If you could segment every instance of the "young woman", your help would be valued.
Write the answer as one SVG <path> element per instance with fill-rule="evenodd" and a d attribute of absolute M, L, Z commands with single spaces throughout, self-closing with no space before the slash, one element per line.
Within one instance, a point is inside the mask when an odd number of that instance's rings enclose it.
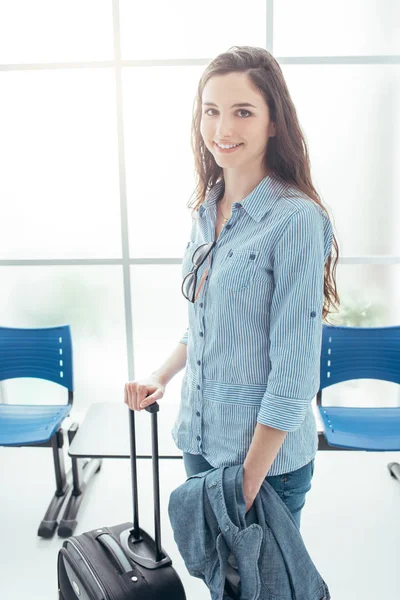
<path fill-rule="evenodd" d="M 192 232 L 182 262 L 182 292 L 188 301 L 189 326 L 178 346 L 165 363 L 146 380 L 125 384 L 125 402 L 135 411 L 161 398 L 170 379 L 185 366 L 179 412 L 172 431 L 174 442 L 182 450 L 187 476 L 221 466 L 244 464 L 243 488 L 248 522 L 255 521 L 254 500 L 264 479 L 275 489 L 292 514 L 299 528 L 306 494 L 310 489 L 318 443 L 317 429 L 311 403 L 319 388 L 322 323 L 329 313 L 330 306 L 339 302 L 334 275 L 338 258 L 338 248 L 330 219 L 311 181 L 308 151 L 280 66 L 268 51 L 259 47 L 235 46 L 214 59 L 207 67 L 199 82 L 192 126 L 192 143 L 198 180 Z M 336 251 L 336 261 L 331 274 L 332 246 Z"/>

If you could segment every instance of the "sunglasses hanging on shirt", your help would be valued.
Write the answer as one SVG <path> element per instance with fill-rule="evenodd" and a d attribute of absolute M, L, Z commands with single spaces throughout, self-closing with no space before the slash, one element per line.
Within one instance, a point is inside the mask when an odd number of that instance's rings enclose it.
<path fill-rule="evenodd" d="M 200 245 L 194 252 L 192 258 L 192 262 L 195 268 L 187 274 L 183 280 L 181 288 L 182 293 L 187 300 L 193 303 L 195 302 L 195 295 L 197 283 L 197 272 L 200 267 L 208 257 L 211 251 L 216 244 L 216 240 Z"/>

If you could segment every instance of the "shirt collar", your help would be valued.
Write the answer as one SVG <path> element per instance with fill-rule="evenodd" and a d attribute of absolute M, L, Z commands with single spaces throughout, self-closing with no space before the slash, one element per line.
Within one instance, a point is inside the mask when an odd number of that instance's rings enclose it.
<path fill-rule="evenodd" d="M 244 209 L 256 222 L 260 222 L 267 212 L 271 209 L 282 194 L 290 185 L 277 179 L 274 175 L 268 175 L 254 188 L 252 192 L 245 197 L 240 203 Z M 208 193 L 204 201 L 200 206 L 198 215 L 202 218 L 205 212 L 211 208 L 216 206 L 218 199 L 222 197 L 225 186 L 225 182 L 222 180 L 215 184 Z"/>

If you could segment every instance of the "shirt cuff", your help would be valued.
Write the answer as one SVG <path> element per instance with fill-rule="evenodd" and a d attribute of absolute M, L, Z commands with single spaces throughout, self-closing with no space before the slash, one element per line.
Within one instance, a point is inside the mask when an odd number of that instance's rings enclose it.
<path fill-rule="evenodd" d="M 179 341 L 179 343 L 182 343 L 186 345 L 188 344 L 188 336 L 189 326 L 186 330 L 185 334 L 183 336 Z"/>
<path fill-rule="evenodd" d="M 313 399 L 308 399 L 288 398 L 272 395 L 267 392 L 264 395 L 257 418 L 257 422 L 279 430 L 290 432 L 299 428 L 305 419 L 307 411 Z"/>

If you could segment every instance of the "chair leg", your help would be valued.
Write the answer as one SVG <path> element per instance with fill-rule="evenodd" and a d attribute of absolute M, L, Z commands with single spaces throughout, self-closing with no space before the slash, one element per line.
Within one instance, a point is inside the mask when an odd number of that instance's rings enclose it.
<path fill-rule="evenodd" d="M 387 465 L 391 476 L 396 479 L 400 482 L 400 464 L 396 462 L 392 462 Z"/>
<path fill-rule="evenodd" d="M 63 450 L 63 432 L 61 428 L 52 437 L 50 441 L 53 453 L 53 457 L 55 470 L 56 490 L 43 519 L 40 524 L 38 531 L 38 536 L 49 539 L 53 536 L 57 526 L 57 518 L 63 504 L 72 486 L 72 475 L 70 471 L 66 477 L 65 472 Z"/>
<path fill-rule="evenodd" d="M 78 459 L 71 456 L 72 466 L 73 488 L 58 528 L 58 535 L 63 538 L 70 537 L 73 533 L 77 525 L 77 521 L 76 517 L 86 489 L 89 482 L 95 473 L 99 471 L 102 463 L 102 459 Z M 73 422 L 68 432 L 69 445 L 73 439 L 77 432 L 79 425 Z M 78 464 L 78 460 L 83 460 L 82 464 Z"/>

